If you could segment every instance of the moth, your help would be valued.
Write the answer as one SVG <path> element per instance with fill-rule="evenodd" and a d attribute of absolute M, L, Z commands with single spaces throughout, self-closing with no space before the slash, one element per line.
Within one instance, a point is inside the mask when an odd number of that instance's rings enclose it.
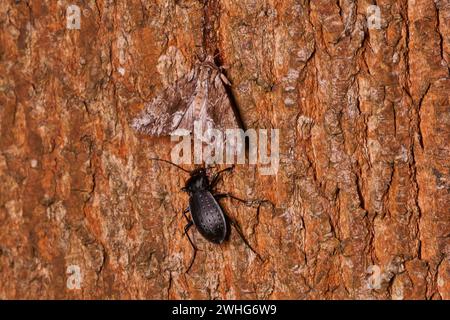
<path fill-rule="evenodd" d="M 223 132 L 227 129 L 241 129 L 242 125 L 238 114 L 228 94 L 226 86 L 231 85 L 221 70 L 216 64 L 212 55 L 208 55 L 203 61 L 197 61 L 192 69 L 185 75 L 168 87 L 151 101 L 145 104 L 143 112 L 132 121 L 132 126 L 136 131 L 157 137 L 172 135 L 178 130 L 182 129 L 193 134 L 194 122 L 200 122 L 203 130 L 217 129 Z"/>

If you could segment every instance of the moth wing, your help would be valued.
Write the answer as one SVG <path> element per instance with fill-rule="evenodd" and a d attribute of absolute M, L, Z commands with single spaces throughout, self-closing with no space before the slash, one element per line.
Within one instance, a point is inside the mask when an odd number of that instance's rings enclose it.
<path fill-rule="evenodd" d="M 189 98 L 188 104 L 179 122 L 174 130 L 186 130 L 190 133 L 192 133 L 194 129 L 194 124 L 197 119 L 198 121 L 198 117 L 196 116 L 196 112 L 198 103 L 202 103 L 201 98 L 199 95 L 198 90 L 195 90 L 195 91 L 190 99 Z"/>
<path fill-rule="evenodd" d="M 145 108 L 141 115 L 133 121 L 132 126 L 135 130 L 154 136 L 161 136 L 173 134 L 177 130 L 186 130 L 192 133 L 194 130 L 194 123 L 200 122 L 203 130 L 212 129 L 217 129 L 225 133 L 225 129 L 234 129 L 241 128 L 233 106 L 227 93 L 220 70 L 213 63 L 213 58 L 209 57 L 208 64 L 202 65 L 198 65 L 187 75 L 168 88 L 153 100 L 145 106 Z"/>
<path fill-rule="evenodd" d="M 169 87 L 151 101 L 145 104 L 145 107 L 142 113 L 132 121 L 132 126 L 136 131 L 153 136 L 165 136 L 169 135 L 178 128 L 181 121 L 184 117 L 187 111 L 195 91 L 195 81 L 193 81 L 193 75 L 190 74 L 177 81 L 174 85 Z"/>
<path fill-rule="evenodd" d="M 222 75 L 219 70 L 212 74 L 212 78 L 213 76 L 212 82 L 213 90 L 209 90 L 209 94 L 208 101 L 209 99 L 208 117 L 213 123 L 215 128 L 225 132 L 226 129 L 240 129 L 241 127 L 233 106 L 226 90 L 225 85 L 222 79 Z"/>
<path fill-rule="evenodd" d="M 200 122 L 203 130 L 212 129 L 218 129 L 224 133 L 226 129 L 236 129 L 241 127 L 234 111 L 234 108 L 227 93 L 220 71 L 209 67 L 202 67 L 199 72 L 199 76 L 197 80 L 195 92 L 183 117 L 177 129 L 183 129 L 193 133 L 195 122 Z"/>

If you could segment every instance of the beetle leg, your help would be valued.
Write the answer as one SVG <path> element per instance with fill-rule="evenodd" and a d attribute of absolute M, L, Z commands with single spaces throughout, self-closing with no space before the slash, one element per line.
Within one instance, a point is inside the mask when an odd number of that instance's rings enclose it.
<path fill-rule="evenodd" d="M 266 203 L 271 204 L 273 207 L 273 203 L 271 201 L 267 200 L 245 200 L 237 197 L 231 194 L 227 193 L 219 193 L 214 195 L 214 196 L 216 199 L 225 198 L 229 198 L 240 202 L 250 207 L 254 207 L 254 205 L 257 205 L 257 208 Z"/>
<path fill-rule="evenodd" d="M 191 224 L 191 221 L 187 215 L 188 211 L 189 213 L 190 211 L 189 205 L 182 213 L 184 217 L 185 217 L 189 224 L 190 222 Z"/>
<path fill-rule="evenodd" d="M 238 223 L 233 219 L 227 216 L 226 216 L 231 225 L 234 227 L 240 237 L 249 249 L 257 256 L 259 260 L 263 261 L 262 257 L 260 255 L 250 244 L 246 239 L 244 236 L 242 231 Z"/>
<path fill-rule="evenodd" d="M 193 255 L 190 262 L 189 266 L 186 271 L 186 273 L 188 273 L 193 264 L 198 250 L 197 248 L 190 237 L 188 232 L 191 227 L 193 226 L 193 222 L 187 215 L 188 211 L 189 213 L 190 211 L 189 205 L 182 213 L 183 215 L 186 219 L 188 223 L 185 225 L 184 230 L 184 235 L 187 236 L 188 239 L 190 244 L 193 249 Z"/>
<path fill-rule="evenodd" d="M 189 229 L 192 227 L 193 223 L 191 220 L 184 228 L 184 235 L 186 235 L 190 243 L 194 250 L 198 250 L 197 249 L 193 242 L 188 233 Z"/>
<path fill-rule="evenodd" d="M 183 212 L 183 214 L 186 219 L 188 223 L 185 227 L 184 229 L 184 233 L 188 238 L 192 246 L 195 247 L 195 244 L 194 246 L 193 242 L 189 236 L 188 231 L 192 226 L 193 225 L 193 221 L 188 217 L 186 213 L 189 212 L 190 212 L 190 208 L 188 206 Z M 197 251 L 203 251 L 201 250 L 196 248 Z"/>
<path fill-rule="evenodd" d="M 187 274 L 191 268 L 193 264 L 198 250 L 196 246 L 194 244 L 188 233 L 189 229 L 193 226 L 193 223 L 190 219 L 188 223 L 184 228 L 184 235 L 186 235 L 190 243 L 193 250 L 193 254 L 190 262 L 188 267 L 186 271 Z M 187 219 L 187 216 L 186 217 Z"/>
<path fill-rule="evenodd" d="M 228 193 L 221 193 L 213 195 L 216 199 L 225 198 L 230 198 L 234 200 L 236 200 L 248 206 L 254 207 L 255 203 L 257 206 L 257 219 L 259 219 L 260 208 L 263 204 L 267 203 L 273 206 L 275 205 L 270 201 L 268 200 L 245 200 Z M 263 261 L 262 257 L 253 248 L 249 243 L 244 236 L 242 231 L 238 223 L 230 217 L 226 216 L 227 219 L 230 223 L 235 229 L 240 237 L 243 241 L 250 249 L 251 251 L 255 253 L 258 258 L 262 261 Z"/>
<path fill-rule="evenodd" d="M 211 189 L 215 187 L 219 180 L 222 173 L 223 174 L 225 172 L 234 170 L 234 165 L 231 166 L 226 168 L 219 171 L 215 173 L 211 179 L 211 181 L 209 185 L 209 189 Z"/>

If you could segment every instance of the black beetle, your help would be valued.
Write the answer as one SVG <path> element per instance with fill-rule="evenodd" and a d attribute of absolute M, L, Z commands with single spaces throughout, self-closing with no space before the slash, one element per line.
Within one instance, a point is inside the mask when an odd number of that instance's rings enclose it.
<path fill-rule="evenodd" d="M 205 168 L 201 167 L 190 171 L 183 168 L 167 160 L 155 158 L 151 158 L 150 160 L 160 161 L 168 163 L 190 174 L 190 178 L 186 181 L 185 185 L 181 190 L 189 194 L 189 206 L 182 212 L 188 223 L 187 223 L 184 229 L 184 233 L 187 237 L 194 251 L 190 264 L 186 271 L 187 273 L 192 266 L 196 256 L 197 248 L 188 234 L 189 229 L 194 226 L 204 238 L 213 243 L 220 244 L 226 240 L 229 233 L 229 225 L 233 225 L 243 241 L 258 258 L 262 260 L 261 256 L 252 247 L 245 238 L 237 222 L 226 215 L 217 200 L 220 198 L 230 198 L 251 206 L 257 204 L 258 215 L 261 204 L 271 202 L 267 200 L 253 200 L 247 201 L 226 193 L 213 194 L 213 190 L 219 180 L 222 173 L 233 170 L 234 166 L 229 167 L 215 173 L 211 180 L 209 178 Z M 190 212 L 192 219 L 186 214 Z"/>

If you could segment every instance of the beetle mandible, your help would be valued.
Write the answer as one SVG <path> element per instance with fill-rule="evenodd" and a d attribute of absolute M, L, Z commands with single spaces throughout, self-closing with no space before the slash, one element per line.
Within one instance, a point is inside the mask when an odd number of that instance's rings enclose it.
<path fill-rule="evenodd" d="M 189 206 L 183 211 L 183 215 L 188 222 L 184 228 L 184 233 L 187 237 L 193 250 L 193 254 L 189 265 L 186 271 L 188 273 L 194 262 L 198 250 L 188 233 L 189 230 L 193 225 L 205 239 L 216 244 L 221 244 L 226 240 L 229 233 L 229 225 L 233 226 L 242 240 L 259 259 L 263 260 L 259 254 L 253 248 L 245 238 L 237 222 L 227 215 L 219 204 L 218 199 L 223 198 L 229 198 L 243 203 L 249 206 L 257 205 L 257 214 L 259 214 L 260 206 L 266 203 L 273 205 L 269 200 L 244 200 L 232 195 L 228 193 L 212 193 L 215 187 L 219 181 L 222 173 L 233 170 L 234 166 L 228 167 L 217 172 L 210 179 L 204 167 L 197 168 L 191 171 L 187 170 L 176 164 L 167 160 L 156 158 L 150 158 L 150 160 L 166 162 L 191 175 L 190 176 L 181 190 L 189 194 Z M 190 212 L 191 218 L 186 214 Z"/>

